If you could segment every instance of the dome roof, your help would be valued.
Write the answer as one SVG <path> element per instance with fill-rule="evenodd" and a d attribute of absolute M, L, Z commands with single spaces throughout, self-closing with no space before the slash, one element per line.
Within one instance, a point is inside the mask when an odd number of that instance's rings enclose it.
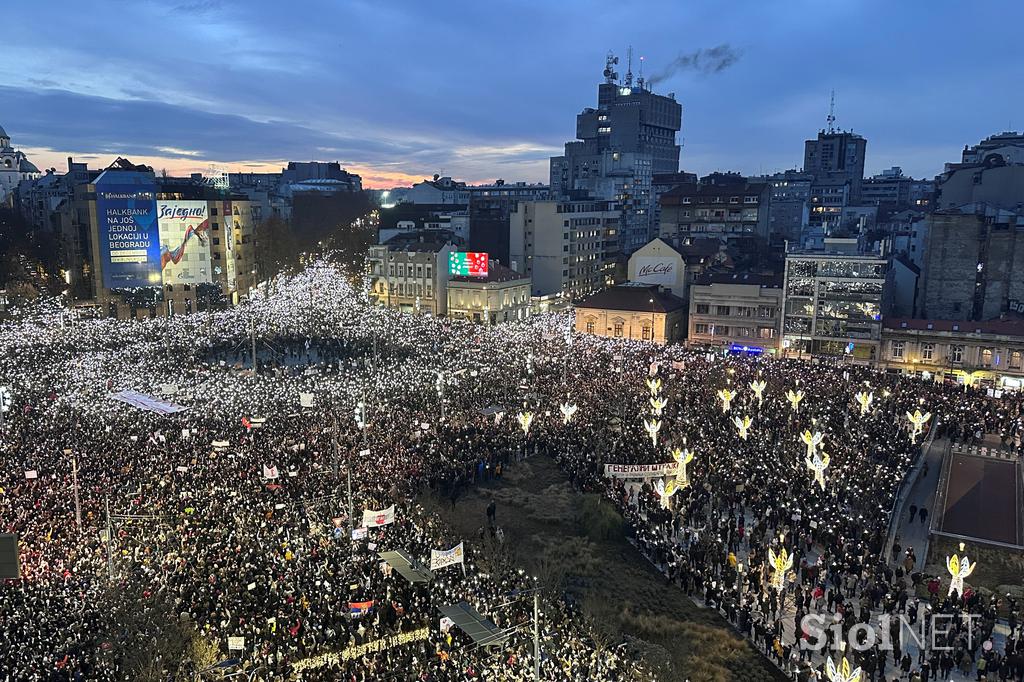
<path fill-rule="evenodd" d="M 31 162 L 27 158 L 21 157 L 19 165 L 19 172 L 26 173 L 40 173 L 39 169 Z"/>
<path fill-rule="evenodd" d="M 9 138 L 9 136 L 1 125 L 0 126 L 0 138 Z"/>

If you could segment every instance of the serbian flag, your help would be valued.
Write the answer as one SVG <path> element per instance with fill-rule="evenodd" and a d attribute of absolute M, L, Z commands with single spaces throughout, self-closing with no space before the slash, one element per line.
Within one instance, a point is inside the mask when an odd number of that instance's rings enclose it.
<path fill-rule="evenodd" d="M 374 600 L 368 600 L 370 601 L 356 602 L 349 602 L 350 616 L 352 618 L 359 618 L 373 611 L 374 604 Z"/>
<path fill-rule="evenodd" d="M 280 476 L 278 470 L 276 466 L 271 466 L 263 465 L 263 477 L 266 479 L 276 479 Z"/>

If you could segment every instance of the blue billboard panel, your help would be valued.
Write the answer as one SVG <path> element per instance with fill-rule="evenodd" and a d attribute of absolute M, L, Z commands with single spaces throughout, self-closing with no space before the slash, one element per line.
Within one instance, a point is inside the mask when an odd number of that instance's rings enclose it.
<path fill-rule="evenodd" d="M 98 185 L 96 189 L 99 244 L 104 287 L 109 289 L 147 287 L 160 287 L 162 282 L 160 245 L 156 207 L 156 188 L 152 185 Z"/>

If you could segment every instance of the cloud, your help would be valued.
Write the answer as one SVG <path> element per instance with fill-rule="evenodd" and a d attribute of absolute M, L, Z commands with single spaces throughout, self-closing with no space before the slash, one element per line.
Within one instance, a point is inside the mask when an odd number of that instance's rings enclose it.
<path fill-rule="evenodd" d="M 726 43 L 714 47 L 705 49 L 699 49 L 691 53 L 679 55 L 662 70 L 649 78 L 648 82 L 652 85 L 659 83 L 683 71 L 692 71 L 706 75 L 710 75 L 720 73 L 734 64 L 739 60 L 741 53 Z"/>

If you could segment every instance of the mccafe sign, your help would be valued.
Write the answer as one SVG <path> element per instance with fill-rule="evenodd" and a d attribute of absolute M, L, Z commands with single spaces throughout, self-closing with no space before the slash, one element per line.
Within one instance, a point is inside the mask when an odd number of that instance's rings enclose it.
<path fill-rule="evenodd" d="M 677 264 L 673 259 L 650 257 L 641 257 L 636 259 L 636 266 L 635 281 L 648 284 L 654 284 L 666 286 L 673 286 L 676 282 L 676 276 L 675 272 Z"/>

